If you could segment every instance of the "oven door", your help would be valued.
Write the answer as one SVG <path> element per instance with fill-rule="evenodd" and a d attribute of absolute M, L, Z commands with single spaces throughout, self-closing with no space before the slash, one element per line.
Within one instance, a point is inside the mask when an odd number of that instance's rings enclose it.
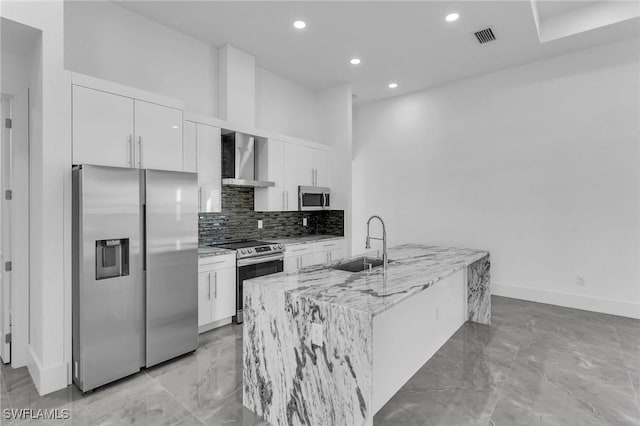
<path fill-rule="evenodd" d="M 309 187 L 299 186 L 299 210 L 302 211 L 323 210 L 330 208 L 330 189 L 321 187 Z"/>
<path fill-rule="evenodd" d="M 276 273 L 283 271 L 283 261 L 284 255 L 280 252 L 279 254 L 253 258 L 243 259 L 238 259 L 237 264 L 236 312 L 234 321 L 239 324 L 243 322 L 243 282 L 250 279 Z"/>

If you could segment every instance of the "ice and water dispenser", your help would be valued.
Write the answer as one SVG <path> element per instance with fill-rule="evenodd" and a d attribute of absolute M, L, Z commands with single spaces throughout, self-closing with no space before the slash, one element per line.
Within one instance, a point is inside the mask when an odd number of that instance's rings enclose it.
<path fill-rule="evenodd" d="M 95 255 L 96 261 L 96 280 L 127 276 L 129 275 L 129 238 L 115 239 L 100 240 L 96 241 Z"/>

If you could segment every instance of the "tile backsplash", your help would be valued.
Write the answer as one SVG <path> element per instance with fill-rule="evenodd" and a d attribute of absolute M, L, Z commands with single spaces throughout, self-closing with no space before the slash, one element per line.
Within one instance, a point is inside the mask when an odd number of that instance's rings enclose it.
<path fill-rule="evenodd" d="M 249 239 L 268 239 L 301 236 L 320 233 L 321 234 L 344 235 L 344 210 L 297 212 L 258 212 L 254 211 L 254 188 L 242 187 L 222 186 L 222 213 L 199 213 L 199 240 L 201 244 L 209 244 L 232 240 Z M 258 220 L 263 220 L 263 228 L 258 230 L 257 225 Z M 302 226 L 303 218 L 307 218 L 307 226 Z"/>

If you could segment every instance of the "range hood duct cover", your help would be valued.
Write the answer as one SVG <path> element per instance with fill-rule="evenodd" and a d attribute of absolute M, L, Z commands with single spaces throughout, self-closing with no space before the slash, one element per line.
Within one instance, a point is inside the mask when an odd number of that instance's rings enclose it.
<path fill-rule="evenodd" d="M 255 187 L 271 187 L 275 186 L 275 182 L 255 180 L 255 137 L 237 132 L 222 135 L 222 184 L 230 186 Z"/>

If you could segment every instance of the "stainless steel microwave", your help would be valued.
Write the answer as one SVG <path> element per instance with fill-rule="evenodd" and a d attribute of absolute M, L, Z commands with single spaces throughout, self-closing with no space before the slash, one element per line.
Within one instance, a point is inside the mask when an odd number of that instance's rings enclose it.
<path fill-rule="evenodd" d="M 322 187 L 299 186 L 299 210 L 302 211 L 323 210 L 327 210 L 331 208 L 330 188 Z"/>

